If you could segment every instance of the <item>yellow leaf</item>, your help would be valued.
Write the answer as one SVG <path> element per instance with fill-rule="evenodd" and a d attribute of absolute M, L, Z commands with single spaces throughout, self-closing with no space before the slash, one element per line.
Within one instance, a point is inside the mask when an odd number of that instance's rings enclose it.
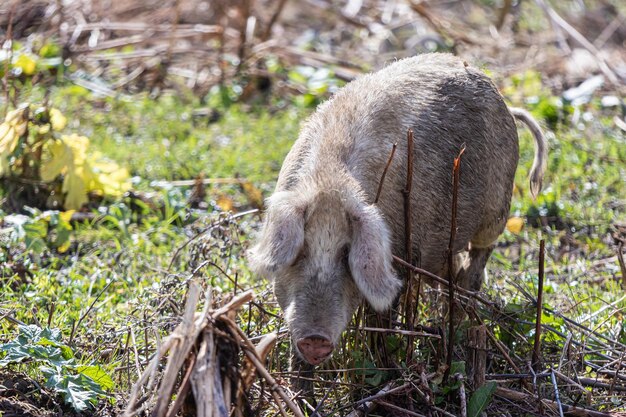
<path fill-rule="evenodd" d="M 89 166 L 91 172 L 87 187 L 88 191 L 100 191 L 104 194 L 108 195 L 117 196 L 121 195 L 130 189 L 129 173 L 126 168 L 120 168 L 117 163 L 100 159 L 92 161 L 90 157 Z"/>
<path fill-rule="evenodd" d="M 77 210 L 68 210 L 59 213 L 59 216 L 62 220 L 63 221 L 69 224 L 71 220 L 72 216 L 76 211 Z"/>
<path fill-rule="evenodd" d="M 99 176 L 99 180 L 103 187 L 102 190 L 105 194 L 115 196 L 119 196 L 121 195 L 130 189 L 130 182 L 128 181 L 129 175 L 127 169 L 122 168 L 117 171 L 113 173 L 109 174 L 102 174 Z"/>
<path fill-rule="evenodd" d="M 88 201 L 87 192 L 94 192 L 105 195 L 120 196 L 130 188 L 129 174 L 126 169 L 120 168 L 118 164 L 101 159 L 101 155 L 97 153 L 87 155 L 89 140 L 86 136 L 70 135 L 62 135 L 59 140 L 48 142 L 44 155 L 48 156 L 43 160 L 41 170 L 42 181 L 52 181 L 60 174 L 64 175 L 62 190 L 65 194 L 64 207 L 69 210 L 80 209 L 82 205 Z"/>
<path fill-rule="evenodd" d="M 25 134 L 27 128 L 28 122 L 26 115 L 27 106 L 23 106 L 6 114 L 5 123 L 0 124 L 0 154 L 4 154 L 5 157 L 14 151 L 18 143 L 21 136 Z"/>
<path fill-rule="evenodd" d="M 81 208 L 83 204 L 88 201 L 86 190 L 85 183 L 82 177 L 83 175 L 83 171 L 82 167 L 73 166 L 73 169 L 68 170 L 65 174 L 63 183 L 62 190 L 66 194 L 64 206 L 67 210 L 77 210 Z"/>
<path fill-rule="evenodd" d="M 5 122 L 15 130 L 15 134 L 18 138 L 15 138 L 17 145 L 17 139 L 26 133 L 26 129 L 28 126 L 28 105 L 23 105 L 19 108 L 9 112 L 6 117 Z"/>
<path fill-rule="evenodd" d="M 73 153 L 71 148 L 62 140 L 55 140 L 47 143 L 46 145 L 44 154 L 48 156 L 42 161 L 41 170 L 41 179 L 46 182 L 52 181 L 59 175 L 67 171 L 68 167 L 73 164 Z"/>
<path fill-rule="evenodd" d="M 0 126 L 0 154 L 7 154 L 12 153 L 16 146 L 18 142 L 19 136 L 16 131 L 14 127 L 8 123 L 2 123 Z"/>
<path fill-rule="evenodd" d="M 23 122 L 25 118 L 25 111 L 30 108 L 29 107 L 28 105 L 21 105 L 20 107 L 12 111 L 8 112 L 5 118 L 5 122 L 8 123 L 14 124 Z"/>
<path fill-rule="evenodd" d="M 32 57 L 25 54 L 21 54 L 14 63 L 14 67 L 22 68 L 21 69 L 24 75 L 30 76 L 34 74 L 36 70 L 36 61 Z"/>
<path fill-rule="evenodd" d="M 216 202 L 219 207 L 224 211 L 232 211 L 233 207 L 234 207 L 234 203 L 232 199 L 226 195 L 221 194 L 218 198 Z"/>
<path fill-rule="evenodd" d="M 63 130 L 67 123 L 67 119 L 59 110 L 55 108 L 51 108 L 49 111 L 50 119 L 50 123 L 53 130 L 58 131 Z"/>
<path fill-rule="evenodd" d="M 246 181 L 246 182 L 241 183 L 241 187 L 249 202 L 252 206 L 259 209 L 263 209 L 263 196 L 261 191 L 257 188 L 250 182 Z"/>
<path fill-rule="evenodd" d="M 70 248 L 71 244 L 71 240 L 69 239 L 67 239 L 63 244 L 58 247 L 57 248 L 58 253 L 64 253 Z"/>
<path fill-rule="evenodd" d="M 524 224 L 524 220 L 522 218 L 518 217 L 513 217 L 507 220 L 506 227 L 508 231 L 514 234 L 518 234 L 520 233 L 522 229 Z"/>
<path fill-rule="evenodd" d="M 61 140 L 71 148 L 73 155 L 73 160 L 75 165 L 81 165 L 85 162 L 86 158 L 86 152 L 89 145 L 89 140 L 87 137 L 74 134 L 69 135 L 62 135 Z"/>

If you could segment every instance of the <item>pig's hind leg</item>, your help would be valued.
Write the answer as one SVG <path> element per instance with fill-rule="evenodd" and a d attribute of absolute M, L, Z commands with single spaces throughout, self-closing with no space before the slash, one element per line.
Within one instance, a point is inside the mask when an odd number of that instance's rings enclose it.
<path fill-rule="evenodd" d="M 477 247 L 476 245 L 472 244 L 469 251 L 465 255 L 462 263 L 459 268 L 457 275 L 457 281 L 458 285 L 472 291 L 479 291 L 485 279 L 486 272 L 485 270 L 486 264 L 495 246 L 496 245 L 490 245 L 486 247 Z"/>
<path fill-rule="evenodd" d="M 495 243 L 505 227 L 510 204 L 510 194 L 502 196 L 502 199 L 493 201 L 482 216 L 482 222 L 472 237 L 470 242 L 469 249 L 464 257 L 465 258 L 458 269 L 457 282 L 461 287 L 474 291 L 480 291 L 486 277 L 486 264 L 495 247 Z"/>

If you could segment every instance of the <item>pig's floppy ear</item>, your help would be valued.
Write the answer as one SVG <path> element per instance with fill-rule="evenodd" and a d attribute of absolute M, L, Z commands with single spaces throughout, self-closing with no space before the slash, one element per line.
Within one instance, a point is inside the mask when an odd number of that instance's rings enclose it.
<path fill-rule="evenodd" d="M 268 201 L 268 208 L 262 229 L 255 245 L 248 253 L 248 258 L 252 270 L 259 275 L 268 278 L 273 278 L 272 275 L 284 268 L 292 264 L 302 248 L 304 241 L 304 218 L 306 203 L 297 200 L 292 192 L 277 192 Z"/>
<path fill-rule="evenodd" d="M 348 208 L 353 230 L 352 243 L 349 255 L 349 263 L 351 272 L 357 286 L 364 297 L 375 310 L 381 312 L 386 310 L 391 306 L 402 286 L 402 282 L 398 278 L 392 266 L 392 256 L 389 229 L 376 206 L 357 203 Z"/>

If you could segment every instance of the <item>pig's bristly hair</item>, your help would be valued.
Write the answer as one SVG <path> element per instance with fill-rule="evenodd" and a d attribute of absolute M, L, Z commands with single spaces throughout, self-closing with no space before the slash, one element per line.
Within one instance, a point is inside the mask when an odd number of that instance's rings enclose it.
<path fill-rule="evenodd" d="M 303 200 L 296 200 L 292 191 L 276 192 L 267 202 L 268 209 L 265 214 L 265 220 L 257 243 L 248 253 L 248 259 L 252 270 L 257 274 L 268 279 L 272 279 L 274 274 L 279 273 L 281 269 L 291 265 L 295 260 L 304 242 L 304 230 L 303 225 L 307 201 Z"/>
<path fill-rule="evenodd" d="M 388 227 L 376 206 L 366 204 L 361 200 L 348 200 L 346 205 L 353 227 L 352 243 L 349 255 L 350 268 L 354 281 L 367 302 L 378 312 L 382 312 L 391 307 L 402 286 L 402 282 L 397 276 L 392 266 L 392 254 L 390 233 Z"/>
<path fill-rule="evenodd" d="M 265 221 L 257 244 L 249 252 L 248 256 L 251 267 L 256 273 L 269 279 L 294 263 L 304 243 L 305 235 L 305 221 L 312 211 L 318 211 L 311 209 L 329 198 L 336 198 L 340 208 L 347 214 L 351 224 L 351 234 L 348 238 L 350 248 L 348 258 L 351 274 L 357 287 L 365 299 L 378 311 L 384 311 L 392 305 L 402 286 L 402 282 L 397 276 L 392 266 L 392 256 L 390 231 L 377 206 L 367 204 L 357 184 L 352 184 L 349 178 L 339 176 L 332 178 L 316 178 L 310 182 L 306 181 L 300 182 L 297 189 L 275 193 L 268 201 Z"/>

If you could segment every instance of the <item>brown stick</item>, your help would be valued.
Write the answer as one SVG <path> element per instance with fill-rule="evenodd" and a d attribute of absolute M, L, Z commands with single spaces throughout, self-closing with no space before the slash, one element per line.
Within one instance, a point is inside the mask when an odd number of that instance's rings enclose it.
<path fill-rule="evenodd" d="M 622 353 L 619 360 L 617 364 L 617 369 L 616 369 L 614 377 L 612 378 L 610 386 L 608 396 L 609 394 L 609 397 L 613 395 L 613 392 L 618 379 L 618 376 L 622 366 L 623 362 L 624 356 L 626 352 L 622 352 Z"/>
<path fill-rule="evenodd" d="M 556 369 L 552 369 L 552 373 L 557 377 L 568 384 L 572 386 L 577 388 L 582 393 L 586 396 L 587 402 L 589 404 L 591 400 L 592 396 L 592 392 L 587 390 L 578 382 L 568 377 L 557 370 Z"/>
<path fill-rule="evenodd" d="M 397 329 L 378 328 L 368 327 L 362 327 L 360 330 L 371 332 L 388 333 L 405 335 L 413 337 L 426 337 L 438 339 L 441 339 L 441 336 L 436 334 L 421 332 L 412 331 Z"/>
<path fill-rule="evenodd" d="M 500 9 L 497 22 L 495 27 L 499 30 L 501 29 L 506 19 L 506 16 L 509 14 L 512 7 L 512 0 L 505 0 L 504 3 L 503 7 Z"/>
<path fill-rule="evenodd" d="M 394 255 L 392 255 L 393 261 L 405 267 L 410 268 L 416 273 L 427 277 L 431 279 L 436 282 L 449 287 L 450 283 L 445 279 L 422 268 L 417 267 L 408 263 L 401 258 Z M 460 293 L 469 298 L 472 298 L 486 305 L 493 306 L 495 303 L 483 297 L 477 293 L 458 286 L 454 284 L 455 291 Z"/>
<path fill-rule="evenodd" d="M 250 301 L 254 298 L 254 294 L 253 290 L 248 290 L 230 300 L 227 304 L 220 308 L 216 310 L 211 312 L 211 316 L 214 320 L 222 315 L 231 311 L 236 310 L 244 304 Z"/>
<path fill-rule="evenodd" d="M 390 389 L 393 383 L 389 382 L 377 393 L 369 397 L 360 400 L 355 403 L 357 407 L 352 410 L 346 417 L 359 417 L 365 415 L 367 415 L 375 408 L 376 404 L 375 400 L 382 397 L 386 395 L 391 391 L 396 390 L 396 388 Z"/>
<path fill-rule="evenodd" d="M 270 389 L 282 414 L 285 413 L 279 400 L 282 399 L 296 417 L 304 417 L 304 415 L 298 406 L 292 401 L 290 397 L 286 395 L 282 388 L 263 365 L 258 357 L 256 353 L 256 348 L 250 341 L 245 334 L 237 325 L 233 320 L 226 316 L 222 316 L 221 320 L 228 324 L 230 330 L 234 337 L 240 340 L 245 353 L 248 358 L 254 365 L 257 369 L 257 372 L 267 381 L 270 386 Z"/>
<path fill-rule="evenodd" d="M 615 385 L 609 382 L 602 381 L 592 378 L 578 378 L 581 385 L 611 390 L 615 392 L 626 392 L 626 387 L 622 385 L 615 386 Z"/>
<path fill-rule="evenodd" d="M 508 353 L 505 346 L 503 346 L 502 342 L 496 338 L 494 334 L 485 327 L 485 331 L 487 335 L 491 341 L 501 353 L 505 359 L 514 370 L 517 374 L 521 374 L 521 371 L 514 361 L 512 359 Z M 470 307 L 469 312 L 480 325 L 485 326 L 483 321 L 475 310 L 476 309 Z M 531 388 L 528 383 L 524 380 L 522 380 L 522 383 L 526 389 L 530 390 Z"/>
<path fill-rule="evenodd" d="M 166 57 L 165 59 L 168 65 L 171 61 L 172 56 L 172 52 L 175 44 L 175 37 L 172 35 L 176 32 L 180 17 L 180 0 L 175 0 L 174 7 L 174 11 L 173 20 L 171 26 L 171 33 L 170 33 Z"/>
<path fill-rule="evenodd" d="M 277 8 L 272 15 L 267 25 L 266 29 L 261 38 L 262 42 L 266 41 L 271 38 L 272 29 L 274 25 L 278 19 L 287 1 L 288 0 L 279 0 L 279 4 L 278 4 Z"/>
<path fill-rule="evenodd" d="M 378 188 L 376 196 L 373 204 L 377 204 L 379 200 L 380 195 L 382 191 L 385 179 L 395 153 L 397 146 L 397 142 L 393 144 L 392 149 L 389 157 L 380 179 Z"/>
<path fill-rule="evenodd" d="M 500 387 L 498 387 L 495 394 L 498 396 L 514 401 L 524 401 L 535 402 L 538 400 L 532 395 Z M 612 417 L 612 414 L 605 413 L 573 406 L 562 404 L 563 410 L 565 412 L 583 416 L 596 417 Z M 555 407 L 557 406 L 556 402 L 542 398 L 542 403 L 551 407 Z"/>
<path fill-rule="evenodd" d="M 543 294 L 544 268 L 545 254 L 545 241 L 543 238 L 540 242 L 539 264 L 538 281 L 538 290 L 536 314 L 535 332 L 532 365 L 535 372 L 539 372 L 541 367 L 540 354 L 541 342 L 540 338 L 541 334 L 542 302 Z"/>
<path fill-rule="evenodd" d="M 626 15 L 617 14 L 610 23 L 610 24 L 605 27 L 598 37 L 594 40 L 593 45 L 600 50 L 611 37 L 615 32 L 618 29 L 626 22 Z"/>
<path fill-rule="evenodd" d="M 458 189 L 459 189 L 461 157 L 465 150 L 465 145 L 462 145 L 458 155 L 454 160 L 453 169 L 452 207 L 451 208 L 451 224 L 450 237 L 447 251 L 449 291 L 448 289 L 449 340 L 447 347 L 447 351 L 446 362 L 447 368 L 444 374 L 444 381 L 448 380 L 452 362 L 454 346 L 454 313 L 455 308 L 454 292 L 456 285 L 456 274 L 453 262 L 453 258 L 454 244 L 456 239 L 457 223 Z"/>
<path fill-rule="evenodd" d="M 174 403 L 168 412 L 167 417 L 175 417 L 182 406 L 191 386 L 190 382 L 190 378 L 196 362 L 197 357 L 195 353 L 191 351 L 189 362 L 188 360 L 187 370 L 182 380 L 179 388 L 176 394 L 176 399 Z"/>
<path fill-rule="evenodd" d="M 464 379 L 463 375 L 459 373 L 455 375 L 455 379 L 460 382 L 459 390 L 460 412 L 460 417 L 467 417 L 467 402 L 465 388 Z"/>
<path fill-rule="evenodd" d="M 375 400 L 374 402 L 384 407 L 400 412 L 400 415 L 406 415 L 416 417 L 426 417 L 425 415 L 421 414 L 411 411 L 390 403 L 380 400 Z"/>
<path fill-rule="evenodd" d="M 623 248 L 624 246 L 622 242 L 620 242 L 617 249 L 617 258 L 619 263 L 622 276 L 622 285 L 624 290 L 626 290 L 626 265 L 623 254 Z"/>
<path fill-rule="evenodd" d="M 388 389 L 383 388 L 382 390 L 375 394 L 357 401 L 355 404 L 358 405 L 366 403 L 380 399 L 386 396 L 407 390 L 408 392 L 412 387 L 412 383 L 406 383 L 400 386 L 392 388 L 388 387 Z"/>
<path fill-rule="evenodd" d="M 470 361 L 471 367 L 469 375 L 469 379 L 473 381 L 474 387 L 481 387 L 485 382 L 487 355 L 486 326 L 482 325 L 481 325 L 468 328 L 468 346 L 470 349 Z"/>
<path fill-rule="evenodd" d="M 240 31 L 239 45 L 238 50 L 238 55 L 239 61 L 236 70 L 236 74 L 239 74 L 244 65 L 245 57 L 247 46 L 248 41 L 247 36 L 249 20 L 251 16 L 250 13 L 252 5 L 252 0 L 243 0 L 241 9 L 242 17 L 242 27 Z"/>
<path fill-rule="evenodd" d="M 601 54 L 599 50 L 579 32 L 559 15 L 558 13 L 543 0 L 535 0 L 537 4 L 541 7 L 548 16 L 550 21 L 562 29 L 582 46 L 595 56 L 600 69 L 613 85 L 619 85 L 619 78 Z"/>
<path fill-rule="evenodd" d="M 461 28 L 461 30 L 453 29 L 459 25 L 451 25 L 449 21 L 445 21 L 434 14 L 429 8 L 426 2 L 414 0 L 409 0 L 409 6 L 423 18 L 424 18 L 429 25 L 438 33 L 443 37 L 452 39 L 456 42 L 460 41 L 470 45 L 478 45 L 485 44 L 485 40 L 484 38 L 480 41 L 474 38 Z"/>
<path fill-rule="evenodd" d="M 411 210 L 411 196 L 413 177 L 413 165 L 414 161 L 413 144 L 413 130 L 409 128 L 407 131 L 407 161 L 406 184 L 404 191 L 403 189 L 404 205 L 405 246 L 405 258 L 408 263 L 413 264 L 412 247 L 412 233 Z M 407 287 L 405 292 L 404 309 L 405 316 L 408 328 L 411 332 L 413 329 L 413 318 L 412 314 L 413 308 L 411 301 L 412 295 L 412 286 L 413 272 L 410 268 L 406 268 L 406 277 Z M 414 342 L 414 337 L 409 337 L 407 343 L 407 364 L 411 361 Z"/>
<path fill-rule="evenodd" d="M 174 262 L 177 258 L 180 252 L 188 245 L 194 240 L 198 238 L 206 233 L 209 233 L 217 227 L 225 222 L 233 220 L 250 214 L 256 213 L 260 210 L 256 209 L 252 209 L 244 212 L 239 213 L 217 220 L 213 222 L 209 226 L 198 233 L 189 239 L 179 247 L 178 247 L 173 256 L 168 267 L 168 271 L 171 269 Z"/>

